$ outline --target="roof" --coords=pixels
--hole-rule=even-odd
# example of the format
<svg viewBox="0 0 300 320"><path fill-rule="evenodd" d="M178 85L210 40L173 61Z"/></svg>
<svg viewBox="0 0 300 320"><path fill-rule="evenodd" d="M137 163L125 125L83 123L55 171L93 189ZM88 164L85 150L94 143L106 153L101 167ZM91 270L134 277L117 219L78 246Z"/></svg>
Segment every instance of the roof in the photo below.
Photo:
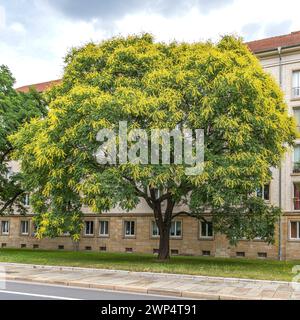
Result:
<svg viewBox="0 0 300 320"><path fill-rule="evenodd" d="M259 40L257 40L246 43L249 48L253 53L257 53L275 50L279 47L290 47L299 45L300 47L300 31L296 31L289 34L272 37Z"/></svg>
<svg viewBox="0 0 300 320"><path fill-rule="evenodd" d="M46 82L33 84L20 87L16 89L18 92L22 92L25 93L29 92L30 88L35 88L38 92L42 92L46 90L47 89L52 86L60 83L61 81L59 78L58 80L54 80Z"/></svg>

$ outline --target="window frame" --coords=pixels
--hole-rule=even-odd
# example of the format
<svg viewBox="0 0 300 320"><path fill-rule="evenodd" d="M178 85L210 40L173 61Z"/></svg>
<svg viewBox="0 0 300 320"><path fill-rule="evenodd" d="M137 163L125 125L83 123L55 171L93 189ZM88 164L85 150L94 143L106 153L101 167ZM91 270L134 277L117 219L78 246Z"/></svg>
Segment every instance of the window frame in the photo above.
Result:
<svg viewBox="0 0 300 320"><path fill-rule="evenodd" d="M256 190L256 196L261 198L262 199L267 202L270 202L271 196L271 183L267 184L265 184L260 187L260 190ZM268 198L265 198L265 191L267 185L268 187ZM261 192L261 195L259 195L259 192Z"/></svg>
<svg viewBox="0 0 300 320"><path fill-rule="evenodd" d="M291 84L291 88L292 90L291 95L292 99L300 99L300 71L299 69L296 69L292 70ZM296 87L294 85L294 76L297 72L298 76L298 86ZM295 95L295 89L297 89L299 91L299 95Z"/></svg>
<svg viewBox="0 0 300 320"><path fill-rule="evenodd" d="M170 233L170 238L175 239L181 239L183 236L183 221L181 220L174 220L171 222ZM173 235L171 234L172 230L172 224L176 224L175 225L174 229L176 234L177 226L176 228L178 222L179 224L180 222L180 235L174 234L176 235Z"/></svg>
<svg viewBox="0 0 300 320"><path fill-rule="evenodd" d="M29 231L30 226L29 225L29 221L27 220L21 220L20 223L20 234L24 236L28 236L30 233L30 229ZM24 223L27 224L27 232L23 232L22 227Z"/></svg>
<svg viewBox="0 0 300 320"><path fill-rule="evenodd" d="M134 220L124 220L123 223L123 234L124 238L135 238L136 236L136 221ZM130 226L130 231L132 231L131 228L132 230L132 226L133 224L133 229L134 233L126 234L126 226L129 222Z"/></svg>
<svg viewBox="0 0 300 320"><path fill-rule="evenodd" d="M288 235L289 235L288 239L292 241L300 241L300 221L298 220L290 220L289 223L289 230ZM296 228L296 233L298 237L296 238L292 238L292 233L291 235L292 227L292 223L296 223L297 229Z"/></svg>
<svg viewBox="0 0 300 320"><path fill-rule="evenodd" d="M1 220L1 235L7 236L8 234L9 236L10 230L10 221L8 220ZM4 223L7 223L7 232L3 232L3 227Z"/></svg>
<svg viewBox="0 0 300 320"><path fill-rule="evenodd" d="M300 114L300 106L294 106L293 109L293 116L295 120L296 124L297 131L300 132L300 120L299 118L299 123L298 123L296 115L296 112L299 112Z"/></svg>
<svg viewBox="0 0 300 320"><path fill-rule="evenodd" d="M155 220L152 220L150 223L150 232L151 238L159 238L160 236L160 234L159 229ZM156 235L153 234L154 228L155 227L156 227L158 232Z"/></svg>
<svg viewBox="0 0 300 320"><path fill-rule="evenodd" d="M293 189L292 193L293 197L292 200L293 204L292 205L292 209L294 212L298 212L300 211L300 182L294 182L292 183ZM299 198L295 197L295 192L297 184L299 187ZM298 202L298 206L299 208L296 208L296 199L299 199L297 200Z"/></svg>
<svg viewBox="0 0 300 320"><path fill-rule="evenodd" d="M214 239L214 234L212 221L208 220L206 221L199 221L199 239L204 239L209 240ZM212 234L211 236L207 235L202 236L202 223L205 223L206 225L206 234L208 234L208 224L211 223L212 227Z"/></svg>
<svg viewBox="0 0 300 320"><path fill-rule="evenodd" d="M94 221L92 220L85 220L84 223L85 223L84 228L84 236L90 237L94 236L95 228ZM89 225L93 227L92 228L88 227L90 228L88 229L92 229L92 233L87 233L87 224L91 224Z"/></svg>
<svg viewBox="0 0 300 320"><path fill-rule="evenodd" d="M100 220L99 221L99 237L105 238L109 237L110 222L111 221L102 219ZM107 225L106 229L108 229L103 231L107 231L107 233L101 233L101 225L102 223L106 223Z"/></svg>
<svg viewBox="0 0 300 320"><path fill-rule="evenodd" d="M30 194L29 193L25 193L23 201L23 203L26 208L30 207Z"/></svg>

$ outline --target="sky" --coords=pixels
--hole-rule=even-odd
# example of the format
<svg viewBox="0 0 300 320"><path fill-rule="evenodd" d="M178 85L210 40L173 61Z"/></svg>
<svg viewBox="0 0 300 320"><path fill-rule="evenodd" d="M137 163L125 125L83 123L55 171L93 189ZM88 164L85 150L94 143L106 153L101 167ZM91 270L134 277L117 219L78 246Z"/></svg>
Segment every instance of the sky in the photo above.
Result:
<svg viewBox="0 0 300 320"><path fill-rule="evenodd" d="M300 0L250 0L143 0L0 0L0 63L8 66L16 79L16 86L19 86L57 79L61 77L63 72L63 59L70 48L81 46L91 41L98 42L117 35L137 34L143 32L151 32L157 41L202 41L209 40L216 41L224 34L234 34L243 37L245 41L249 41L292 32L300 30Z"/></svg>

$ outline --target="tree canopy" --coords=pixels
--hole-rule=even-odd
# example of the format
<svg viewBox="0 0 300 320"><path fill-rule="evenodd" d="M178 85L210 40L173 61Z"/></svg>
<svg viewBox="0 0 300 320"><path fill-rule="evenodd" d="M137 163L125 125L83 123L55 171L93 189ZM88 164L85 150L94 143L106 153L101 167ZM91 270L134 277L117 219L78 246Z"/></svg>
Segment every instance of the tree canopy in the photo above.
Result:
<svg viewBox="0 0 300 320"><path fill-rule="evenodd" d="M39 236L54 236L68 230L75 241L80 239L82 205L87 205L95 212L105 212L117 205L124 210L131 210L143 198L152 209L160 232L160 259L169 258L169 232L172 219L180 213L202 218L209 212L212 216L215 231L225 233L232 243L243 237L250 239L258 236L270 242L274 239L274 224L280 213L279 209L266 203L255 195L255 190L272 180L271 168L279 165L282 156L295 137L295 121L288 116L282 93L273 78L263 70L259 62L239 39L227 35L217 43L156 43L148 33L139 36L117 37L98 44L92 43L70 51L65 59L65 68L62 83L48 91L49 115L43 119L34 119L11 138L16 148L15 158L22 161L22 172L26 177L27 187L33 191L32 202L35 210ZM95 157L99 144L96 137L99 130L105 128L118 130L119 121L128 121L128 129L173 129L177 127L204 130L205 157L204 172L195 176L187 176L185 172L186 164L99 164ZM189 209L184 212L176 209L180 204L189 204Z"/></svg>
<svg viewBox="0 0 300 320"><path fill-rule="evenodd" d="M9 141L8 137L19 129L24 124L34 117L40 117L46 114L46 109L43 101L39 94L36 91L32 90L27 94L23 93L18 93L13 87L15 81L11 73L7 67L1 64L0 69L0 215L3 214L9 213L14 209L14 205L20 213L24 213L26 209L23 204L24 196L24 190L22 184L22 175L19 173L12 174L10 167L11 156L14 149L13 145L13 141Z"/></svg>

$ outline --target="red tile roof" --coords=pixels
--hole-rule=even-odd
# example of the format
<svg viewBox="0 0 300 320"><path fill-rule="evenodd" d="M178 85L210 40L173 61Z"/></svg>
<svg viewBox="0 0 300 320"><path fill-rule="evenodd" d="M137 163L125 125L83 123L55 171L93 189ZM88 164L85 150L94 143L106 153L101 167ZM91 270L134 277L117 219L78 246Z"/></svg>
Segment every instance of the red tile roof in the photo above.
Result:
<svg viewBox="0 0 300 320"><path fill-rule="evenodd" d="M50 87L61 82L61 80L54 80L50 81L41 83L33 84L20 87L16 89L18 92L22 92L27 93L31 87L36 89L38 92L42 92L49 88Z"/></svg>
<svg viewBox="0 0 300 320"><path fill-rule="evenodd" d="M279 47L286 47L300 45L300 31L296 31L286 35L282 35L264 39L258 40L253 41L246 43L251 51L254 53L258 53L261 52L274 50L278 48Z"/></svg>

